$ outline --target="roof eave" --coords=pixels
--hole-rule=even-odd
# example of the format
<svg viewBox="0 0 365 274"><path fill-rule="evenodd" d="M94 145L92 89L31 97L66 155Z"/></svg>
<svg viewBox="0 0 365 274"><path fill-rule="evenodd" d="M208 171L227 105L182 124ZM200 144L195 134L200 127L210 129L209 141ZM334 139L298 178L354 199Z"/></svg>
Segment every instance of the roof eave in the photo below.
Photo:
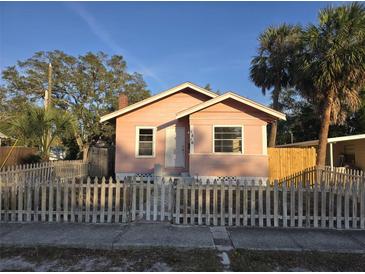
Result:
<svg viewBox="0 0 365 274"><path fill-rule="evenodd" d="M210 100L202 103L198 105L182 111L176 114L176 118L178 119L191 114L205 108L225 100L230 98L238 101L249 106L259 110L267 114L277 118L279 119L286 120L286 115L283 113L274 110L263 105L238 95L232 92L228 92L224 94Z"/></svg>
<svg viewBox="0 0 365 274"><path fill-rule="evenodd" d="M190 88L201 93L206 95L209 97L214 98L219 96L216 93L209 91L193 83L189 82L186 82L165 91L159 93L146 99L121 109L105 115L100 118L101 123L111 119L122 115L133 110L144 106L145 105L149 104L175 93L181 90L186 88Z"/></svg>

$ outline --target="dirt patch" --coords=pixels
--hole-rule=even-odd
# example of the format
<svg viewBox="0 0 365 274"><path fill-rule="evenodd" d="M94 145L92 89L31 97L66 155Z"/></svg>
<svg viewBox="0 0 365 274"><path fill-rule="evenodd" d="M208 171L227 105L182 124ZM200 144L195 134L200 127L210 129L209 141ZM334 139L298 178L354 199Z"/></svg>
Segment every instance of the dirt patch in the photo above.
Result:
<svg viewBox="0 0 365 274"><path fill-rule="evenodd" d="M244 272L251 271L263 271L261 272L272 271L299 272L306 271L326 271L330 272L339 271L352 271L361 272L365 271L365 254L344 254L336 253L314 252L282 252L235 250L230 253L231 265L231 270Z"/></svg>
<svg viewBox="0 0 365 274"><path fill-rule="evenodd" d="M4 248L0 250L0 271L125 271L154 271L158 272L173 271L221 271L222 268L216 253L214 250L206 250L202 249L192 250L183 250L155 248L147 249L135 249L116 251L106 251L82 249L42 248Z"/></svg>

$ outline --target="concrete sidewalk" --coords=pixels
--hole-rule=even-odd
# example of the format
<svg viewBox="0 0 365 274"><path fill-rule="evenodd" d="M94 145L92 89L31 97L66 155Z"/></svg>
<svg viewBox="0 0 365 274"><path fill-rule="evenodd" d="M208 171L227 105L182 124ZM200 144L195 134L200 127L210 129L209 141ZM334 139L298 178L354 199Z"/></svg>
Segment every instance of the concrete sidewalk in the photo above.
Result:
<svg viewBox="0 0 365 274"><path fill-rule="evenodd" d="M7 224L1 223L0 228L0 247L29 247L44 246L101 249L118 249L154 247L197 248L215 249L217 243L212 232L210 227L204 226L194 226L172 225L168 223L138 223L125 225L113 224L71 224L57 223ZM365 231L308 230L303 229L235 228L226 228L233 248L239 248L253 250L314 251L356 253L365 253Z"/></svg>

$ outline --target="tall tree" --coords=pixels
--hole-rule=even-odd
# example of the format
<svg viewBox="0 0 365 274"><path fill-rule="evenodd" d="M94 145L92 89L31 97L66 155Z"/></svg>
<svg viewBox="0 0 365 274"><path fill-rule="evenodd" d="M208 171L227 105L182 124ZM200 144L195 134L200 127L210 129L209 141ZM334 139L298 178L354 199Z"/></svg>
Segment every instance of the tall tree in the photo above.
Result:
<svg viewBox="0 0 365 274"><path fill-rule="evenodd" d="M16 65L3 70L2 77L5 83L1 88L6 92L6 103L14 106L13 112L21 111L23 105L30 102L38 102L43 99L44 91L48 86L48 64L52 62L52 103L56 108L63 109L74 115L75 119L74 136L80 149L86 156L90 145L101 139L112 142L115 130L112 123L99 123L99 117L118 108L118 95L122 92L128 96L130 104L151 96L141 75L137 73L128 73L126 63L122 56L116 55L109 57L104 52L89 53L75 57L57 50L49 52L37 52L30 58L24 61L18 61Z"/></svg>
<svg viewBox="0 0 365 274"><path fill-rule="evenodd" d="M300 38L301 30L299 26L295 26L284 24L277 27L268 27L259 37L259 46L257 54L251 61L250 73L250 77L256 86L261 87L263 94L265 95L267 91L271 91L272 103L272 107L276 110L281 110L279 100L281 91L291 86L293 77L292 78L293 65L298 43ZM269 146L271 147L275 146L277 131L277 122L272 122L269 140Z"/></svg>
<svg viewBox="0 0 365 274"><path fill-rule="evenodd" d="M304 96L317 107L321 122L319 134L319 145L317 161L317 165L323 166L325 162L327 141L330 123L337 124L344 122L346 117L355 111L361 106L360 93L365 83L365 9L363 4L359 3L353 3L335 8L331 7L321 10L318 17L319 22L318 25L310 24L306 29L303 35L303 51L302 56L299 61L296 85L301 94Z"/></svg>

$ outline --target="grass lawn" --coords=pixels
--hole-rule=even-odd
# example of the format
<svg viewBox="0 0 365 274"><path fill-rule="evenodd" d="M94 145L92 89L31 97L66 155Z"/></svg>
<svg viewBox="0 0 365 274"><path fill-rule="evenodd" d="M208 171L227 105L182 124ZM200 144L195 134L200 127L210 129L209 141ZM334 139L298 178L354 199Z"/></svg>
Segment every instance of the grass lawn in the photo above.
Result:
<svg viewBox="0 0 365 274"><path fill-rule="evenodd" d="M200 249L192 250L180 250L168 248L135 249L115 251L80 249L69 249L41 247L43 248L0 248L0 271L222 271L223 267L220 262L217 251ZM229 253L231 263L230 270L237 271L365 271L365 254L342 254L311 252L285 252L236 250Z"/></svg>
<svg viewBox="0 0 365 274"><path fill-rule="evenodd" d="M182 250L157 248L145 249L116 250L112 251L81 249L69 249L41 247L43 248L4 248L0 249L0 271L99 271L221 271L222 269L220 262L215 250L205 250L201 249L193 250Z"/></svg>
<svg viewBox="0 0 365 274"><path fill-rule="evenodd" d="M334 271L365 271L365 254L345 254L335 253L313 252L284 252L236 250L230 253L231 265L231 269L234 271L264 271L262 272L271 271Z"/></svg>

